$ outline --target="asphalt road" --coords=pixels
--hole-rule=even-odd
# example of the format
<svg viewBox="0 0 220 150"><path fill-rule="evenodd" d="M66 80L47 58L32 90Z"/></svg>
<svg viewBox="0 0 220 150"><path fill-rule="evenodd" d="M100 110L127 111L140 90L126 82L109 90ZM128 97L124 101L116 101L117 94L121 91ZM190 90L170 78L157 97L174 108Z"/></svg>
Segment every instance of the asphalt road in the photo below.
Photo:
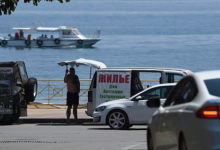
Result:
<svg viewBox="0 0 220 150"><path fill-rule="evenodd" d="M37 124L18 124L6 126L0 126L0 150L146 150L146 126L134 126L128 130L112 130L107 126L101 126L86 124L79 125L73 124L67 125L63 123L39 123Z"/></svg>

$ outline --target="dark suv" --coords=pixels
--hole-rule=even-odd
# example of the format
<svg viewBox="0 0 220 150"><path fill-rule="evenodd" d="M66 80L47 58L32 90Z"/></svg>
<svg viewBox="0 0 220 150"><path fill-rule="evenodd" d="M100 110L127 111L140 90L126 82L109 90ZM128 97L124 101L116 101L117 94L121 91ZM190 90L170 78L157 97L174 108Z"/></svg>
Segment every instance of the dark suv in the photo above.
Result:
<svg viewBox="0 0 220 150"><path fill-rule="evenodd" d="M34 101L37 94L37 79L35 78L28 78L28 77L25 65L23 61L18 61L14 62L0 62L0 124L11 124L19 119L20 116L27 116L27 104Z"/></svg>

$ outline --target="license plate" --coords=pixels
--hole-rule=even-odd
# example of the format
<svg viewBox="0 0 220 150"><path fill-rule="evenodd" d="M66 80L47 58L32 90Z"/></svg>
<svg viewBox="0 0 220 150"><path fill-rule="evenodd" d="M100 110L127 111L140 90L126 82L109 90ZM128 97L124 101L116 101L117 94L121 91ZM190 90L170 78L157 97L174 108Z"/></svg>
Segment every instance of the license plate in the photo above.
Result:
<svg viewBox="0 0 220 150"><path fill-rule="evenodd" d="M13 110L12 109L2 108L0 110L0 114L12 114L13 112Z"/></svg>

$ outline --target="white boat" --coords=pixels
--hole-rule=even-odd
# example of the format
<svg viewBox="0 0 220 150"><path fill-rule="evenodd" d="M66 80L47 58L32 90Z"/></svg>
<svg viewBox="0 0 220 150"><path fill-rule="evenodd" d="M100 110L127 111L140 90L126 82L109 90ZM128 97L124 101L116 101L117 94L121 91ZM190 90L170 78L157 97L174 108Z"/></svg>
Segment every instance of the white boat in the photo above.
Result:
<svg viewBox="0 0 220 150"><path fill-rule="evenodd" d="M81 33L80 33L78 29L74 27L69 27L62 26L58 27L41 27L33 28L35 27L23 28L19 28L15 27L12 29L19 30L19 32L16 32L14 36L10 35L10 34L6 37L0 37L0 45L3 47L78 47L90 47L94 45L97 42L101 40L100 35L100 30L99 30L95 33L93 37L87 37ZM38 35L39 36L33 37L32 38L33 34L28 34L25 38L24 34L24 31L29 31L27 32L33 31L37 31ZM39 32L44 34L39 35ZM53 33L58 33L57 36Z"/></svg>

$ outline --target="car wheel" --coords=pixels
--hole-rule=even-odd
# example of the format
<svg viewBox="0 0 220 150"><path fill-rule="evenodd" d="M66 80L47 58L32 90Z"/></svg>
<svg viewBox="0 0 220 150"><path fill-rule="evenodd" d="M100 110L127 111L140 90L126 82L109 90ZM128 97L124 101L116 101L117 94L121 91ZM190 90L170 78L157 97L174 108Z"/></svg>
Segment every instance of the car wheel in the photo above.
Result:
<svg viewBox="0 0 220 150"><path fill-rule="evenodd" d="M179 150L187 150L187 145L185 139L183 135L181 135L179 141Z"/></svg>
<svg viewBox="0 0 220 150"><path fill-rule="evenodd" d="M12 115L2 115L2 119L0 121L0 125L9 125L13 123L12 120Z"/></svg>
<svg viewBox="0 0 220 150"><path fill-rule="evenodd" d="M129 124L128 127L129 128L133 126L132 124Z"/></svg>
<svg viewBox="0 0 220 150"><path fill-rule="evenodd" d="M153 143L152 135L150 130L147 130L147 144L148 150L152 150L154 149L153 146L154 148Z"/></svg>
<svg viewBox="0 0 220 150"><path fill-rule="evenodd" d="M125 129L129 128L129 123L127 115L122 111L118 110L114 110L116 111L113 111L108 115L107 120L107 124L111 127L109 128L116 129Z"/></svg>
<svg viewBox="0 0 220 150"><path fill-rule="evenodd" d="M2 114L0 114L0 125L4 124L3 120L4 122L4 115Z"/></svg>
<svg viewBox="0 0 220 150"><path fill-rule="evenodd" d="M12 123L16 122L19 118L20 116L20 107L18 103L15 108L15 113L12 118Z"/></svg>

